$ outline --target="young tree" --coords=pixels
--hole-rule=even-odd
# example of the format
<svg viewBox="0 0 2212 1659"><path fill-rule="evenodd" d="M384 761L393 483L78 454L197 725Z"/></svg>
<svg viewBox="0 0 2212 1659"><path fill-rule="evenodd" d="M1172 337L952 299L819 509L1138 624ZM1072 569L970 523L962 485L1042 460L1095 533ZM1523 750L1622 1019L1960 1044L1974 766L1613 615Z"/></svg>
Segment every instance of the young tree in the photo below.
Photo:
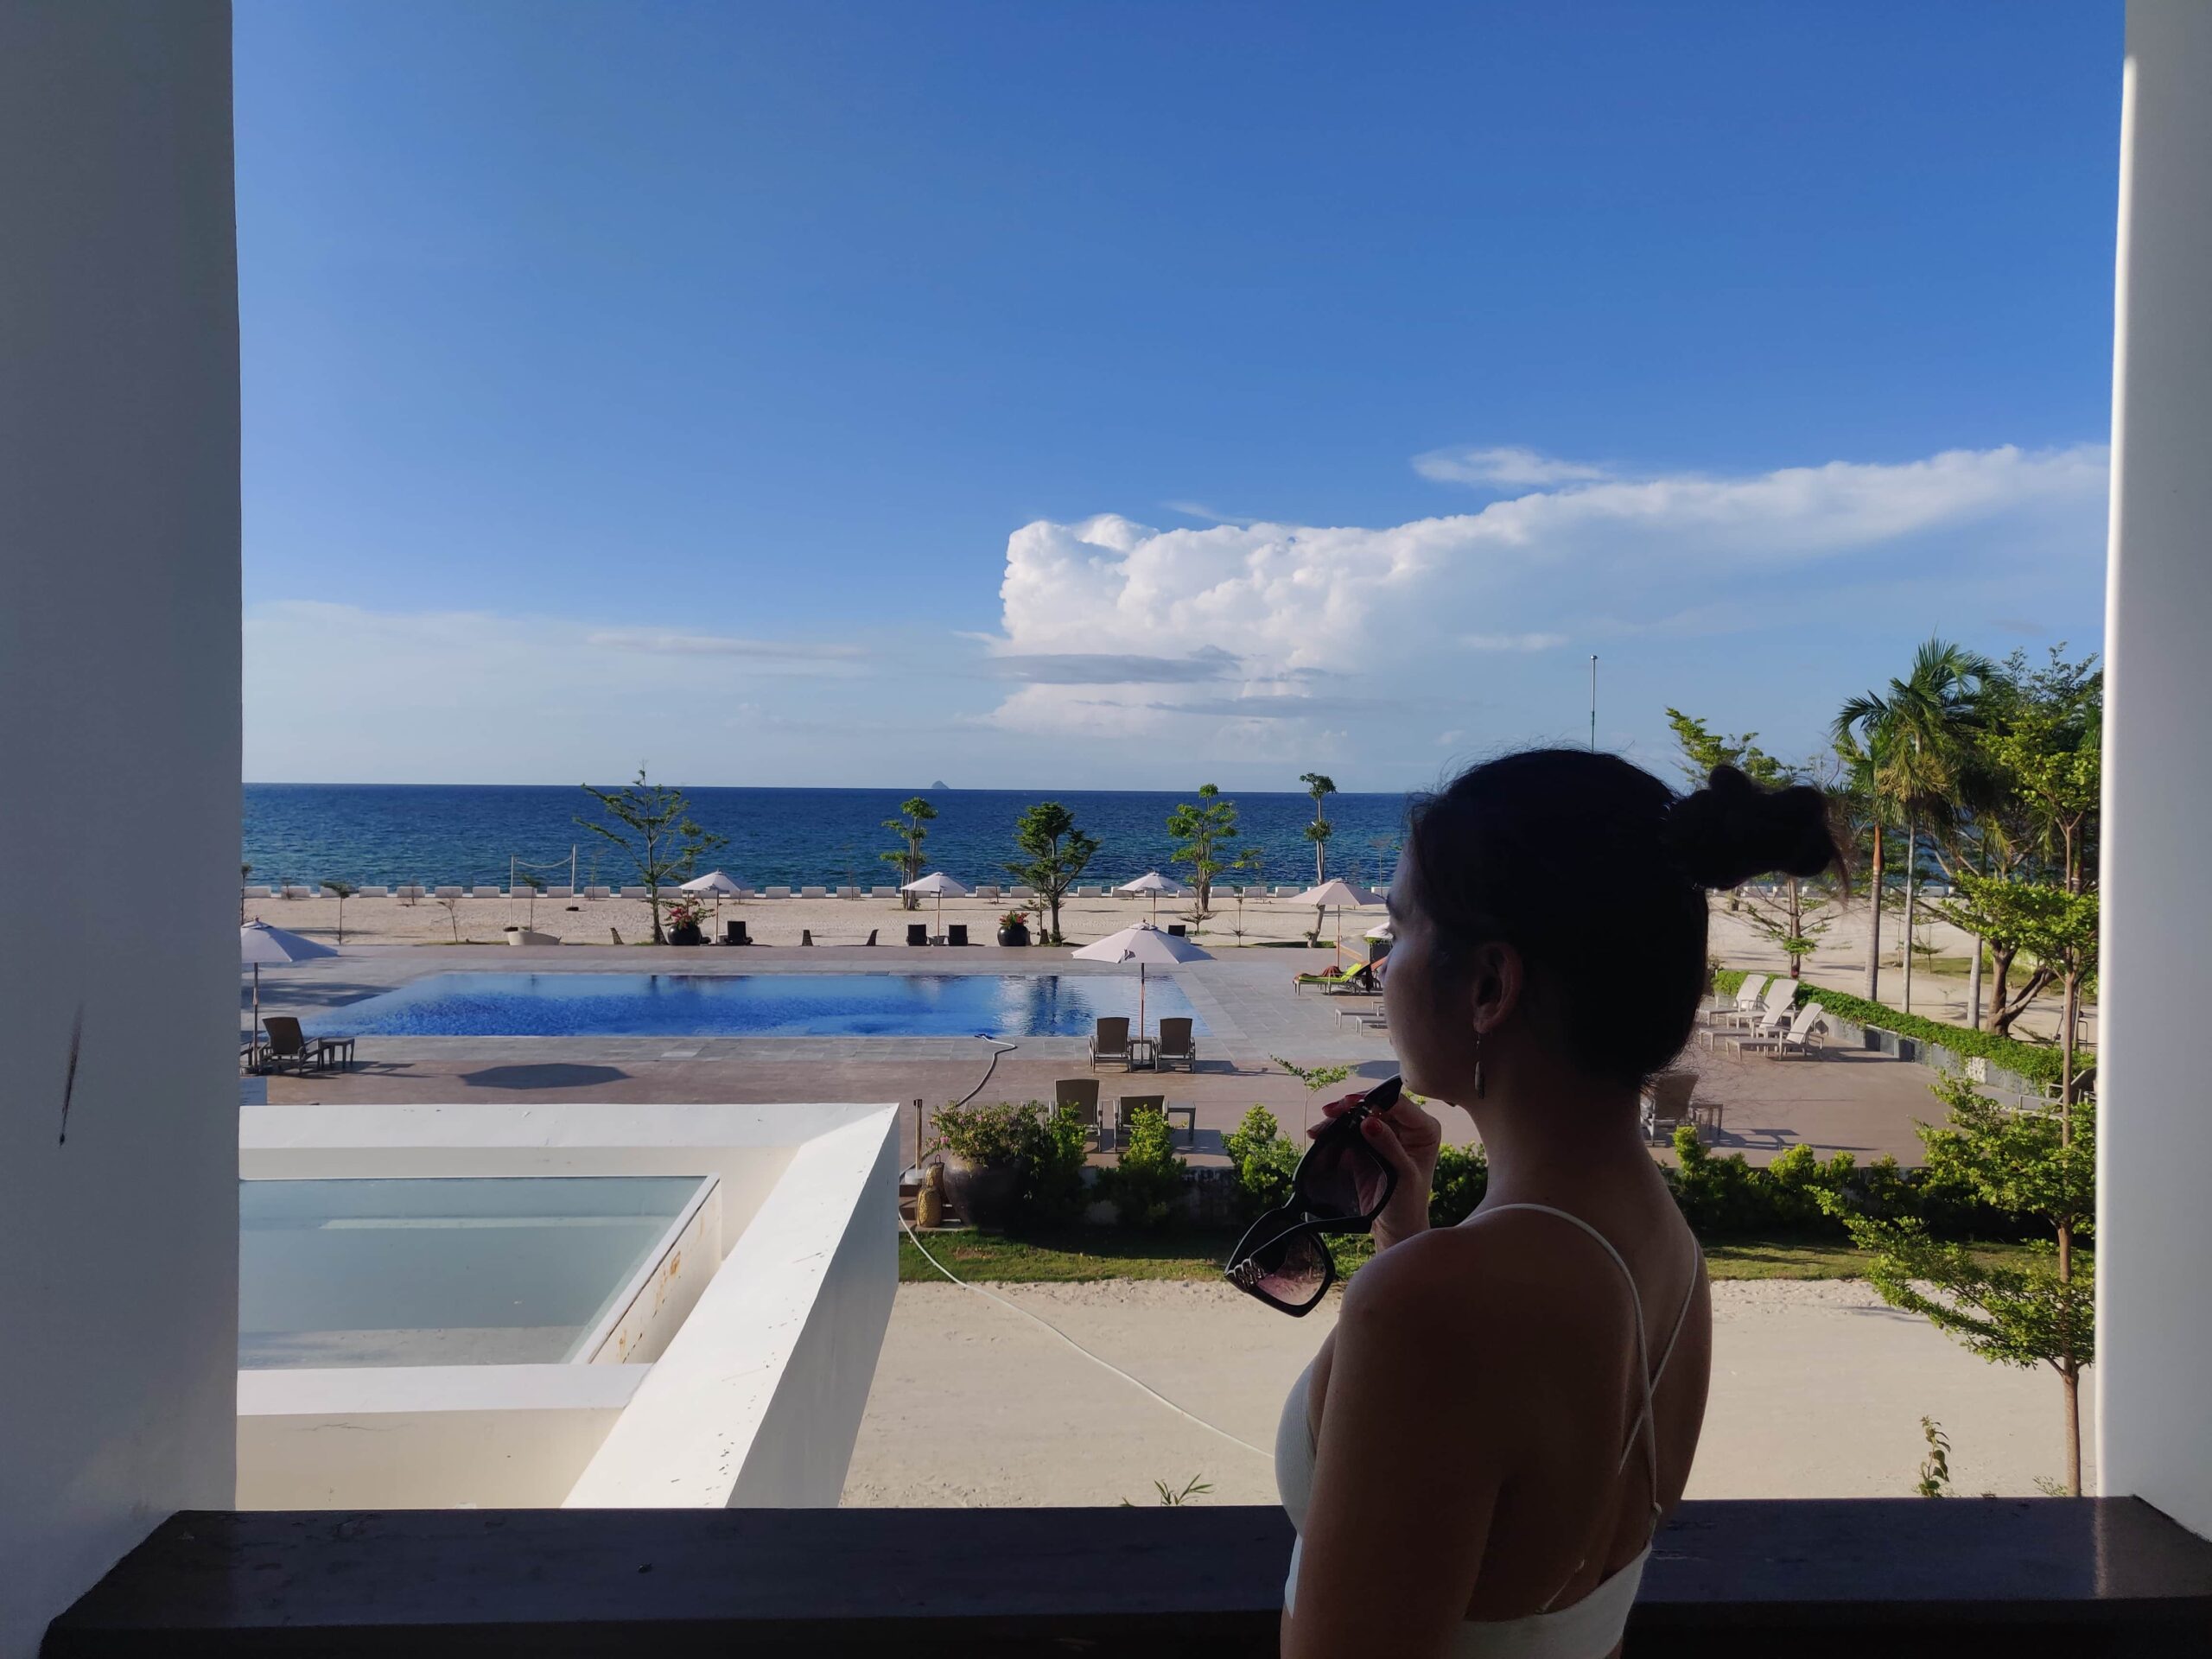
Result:
<svg viewBox="0 0 2212 1659"><path fill-rule="evenodd" d="M1049 911L1049 925L1043 929L1045 943L1064 944L1060 925L1060 907L1065 896L1098 849L1097 841L1077 828L1071 814L1060 802L1045 800L1024 810L1014 829L1014 839L1024 857L1003 866L1009 874L1034 889L1041 918Z"/></svg>
<svg viewBox="0 0 2212 1659"><path fill-rule="evenodd" d="M526 926L534 930L534 913L536 899L549 885L543 878L531 873L517 870L513 878L520 881L530 892Z"/></svg>
<svg viewBox="0 0 2212 1659"><path fill-rule="evenodd" d="M1323 814L1325 796L1338 791L1333 780L1325 774L1307 772L1300 777L1314 804L1314 818L1304 827L1304 836L1313 844L1316 856L1316 886L1325 881L1325 848L1333 831L1333 827Z"/></svg>
<svg viewBox="0 0 2212 1659"><path fill-rule="evenodd" d="M450 894L435 895L435 902L447 910L453 935L453 942L457 944L461 942L458 929L458 910L461 901L457 896Z"/></svg>
<svg viewBox="0 0 2212 1659"><path fill-rule="evenodd" d="M1264 878L1266 855L1263 849L1255 846L1246 849L1227 862L1225 868L1228 873L1239 878L1235 891L1236 907L1236 921L1231 931L1241 944L1243 935L1245 892L1249 882L1242 878L1257 875Z"/></svg>
<svg viewBox="0 0 2212 1659"><path fill-rule="evenodd" d="M334 895L337 900L337 943L342 944L344 938L343 928L343 906L346 899L359 892L358 886L341 880L325 880L321 884L324 890Z"/></svg>
<svg viewBox="0 0 2212 1659"><path fill-rule="evenodd" d="M1919 1125L1930 1184L1966 1188L1985 1204L2041 1219L2055 1235L2027 1267L1990 1264L1961 1244L1936 1240L1920 1218L1876 1219L1853 1212L1840 1193L1825 1194L1821 1202L1846 1225L1855 1243L1873 1254L1869 1279L1888 1304L1921 1315L1986 1361L2018 1366L2049 1364L2063 1381L2069 1491L2081 1494L2080 1375L2094 1359L2094 1285L2088 1262L2076 1262L2073 1245L2094 1225L2094 1109L2088 1102L2063 1103L2056 1110L2009 1110L1979 1092L1963 1077L1946 1075L1933 1088L1948 1109L1943 1126Z"/></svg>
<svg viewBox="0 0 2212 1659"><path fill-rule="evenodd" d="M1911 935L1922 823L1955 812L1960 798L1967 734L1977 725L1977 699L1985 683L1999 674L1996 664L1961 646L1931 637L1918 648L1907 677L1892 679L1885 692L1871 692L1847 700L1833 723L1833 734L1840 755L1848 764L1861 760L1873 810L1874 830L1871 883L1875 901L1869 908L1871 934L1865 996L1878 1001L1885 816L1901 816L1906 823L1904 903L1904 1010L1910 1011Z"/></svg>
<svg viewBox="0 0 2212 1659"><path fill-rule="evenodd" d="M926 798L918 796L903 802L899 810L902 816L883 821L883 828L891 830L901 844L878 855L899 871L901 887L919 879L925 869L924 845L927 836L927 824L938 817L937 810ZM919 908L919 894L901 893L901 908L911 911Z"/></svg>
<svg viewBox="0 0 2212 1659"><path fill-rule="evenodd" d="M727 837L707 831L691 819L687 798L678 787L651 785L642 766L634 784L612 792L582 785L615 823L611 825L579 817L574 820L620 849L628 857L647 893L652 918L652 943L665 944L661 888L690 878L700 858L728 844Z"/></svg>
<svg viewBox="0 0 2212 1659"><path fill-rule="evenodd" d="M1166 829L1178 843L1170 861L1191 866L1194 899L1194 914L1201 918L1210 914L1212 880L1227 868L1230 854L1224 843L1238 836L1236 808L1232 801L1221 797L1217 786L1210 783L1199 786L1198 804L1179 804L1166 819Z"/></svg>
<svg viewBox="0 0 2212 1659"><path fill-rule="evenodd" d="M253 867L248 862L242 862L240 866L241 891L240 899L240 925L245 925L247 921L247 895L244 883L251 877Z"/></svg>

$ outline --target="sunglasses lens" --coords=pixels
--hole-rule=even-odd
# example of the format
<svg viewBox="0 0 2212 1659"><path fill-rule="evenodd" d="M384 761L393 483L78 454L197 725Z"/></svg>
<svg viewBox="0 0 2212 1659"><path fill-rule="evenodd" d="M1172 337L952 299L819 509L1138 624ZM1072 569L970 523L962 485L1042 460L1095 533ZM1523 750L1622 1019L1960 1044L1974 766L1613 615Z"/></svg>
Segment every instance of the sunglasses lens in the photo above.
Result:
<svg viewBox="0 0 2212 1659"><path fill-rule="evenodd" d="M1330 1134L1316 1142L1300 1171L1299 1192L1301 1200L1314 1217L1335 1219L1369 1217L1380 1204L1385 1185L1384 1166L1359 1137L1356 1128Z"/></svg>
<svg viewBox="0 0 2212 1659"><path fill-rule="evenodd" d="M1314 1235L1300 1231L1263 1248L1253 1259L1259 1270L1255 1287L1277 1301L1300 1307L1317 1299L1326 1285L1327 1266L1322 1245Z"/></svg>

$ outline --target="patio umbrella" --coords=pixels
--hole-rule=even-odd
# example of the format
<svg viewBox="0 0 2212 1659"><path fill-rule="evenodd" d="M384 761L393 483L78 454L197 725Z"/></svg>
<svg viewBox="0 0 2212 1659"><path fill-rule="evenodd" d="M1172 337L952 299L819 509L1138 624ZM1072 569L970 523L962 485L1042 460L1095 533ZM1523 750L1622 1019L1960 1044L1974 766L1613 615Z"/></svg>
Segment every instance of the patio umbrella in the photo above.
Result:
<svg viewBox="0 0 2212 1659"><path fill-rule="evenodd" d="M971 895L971 889L942 872L933 872L902 887L902 892L934 896L937 901L936 907L937 934L942 938L942 899L945 896L963 897Z"/></svg>
<svg viewBox="0 0 2212 1659"><path fill-rule="evenodd" d="M718 869L680 885L678 892L712 895L715 900L714 914L715 925L719 926L719 902L722 896L741 896L751 889Z"/></svg>
<svg viewBox="0 0 2212 1659"><path fill-rule="evenodd" d="M1156 925L1158 900L1162 896L1186 896L1191 890L1181 883L1154 870L1115 888L1116 893L1148 895L1152 901L1152 920Z"/></svg>
<svg viewBox="0 0 2212 1659"><path fill-rule="evenodd" d="M1370 890L1356 887L1339 879L1332 879L1298 894L1292 903L1300 905L1313 904L1318 909L1335 908L1338 912L1335 947L1338 956L1341 957L1341 908L1357 907L1382 904L1382 896Z"/></svg>
<svg viewBox="0 0 2212 1659"><path fill-rule="evenodd" d="M1140 969L1140 1002L1137 1028L1140 1037L1145 1034L1145 993L1147 966L1212 959L1211 954L1185 938L1163 932L1148 922L1141 921L1074 951L1074 958L1122 963L1135 961Z"/></svg>
<svg viewBox="0 0 2212 1659"><path fill-rule="evenodd" d="M334 948L289 931L258 921L240 925L241 966L250 964L253 971L253 1030L257 1033L260 1028L259 1003L259 971L263 963L278 964L340 955Z"/></svg>

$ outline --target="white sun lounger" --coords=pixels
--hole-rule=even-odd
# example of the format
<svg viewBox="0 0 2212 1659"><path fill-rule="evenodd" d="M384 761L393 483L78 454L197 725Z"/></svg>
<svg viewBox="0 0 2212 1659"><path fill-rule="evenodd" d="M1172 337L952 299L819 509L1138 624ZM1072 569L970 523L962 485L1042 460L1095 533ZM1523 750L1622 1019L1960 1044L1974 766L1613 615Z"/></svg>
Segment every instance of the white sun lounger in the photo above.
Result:
<svg viewBox="0 0 2212 1659"><path fill-rule="evenodd" d="M819 886L802 886L798 891L798 896L803 899L821 899L828 897L826 888Z"/></svg>

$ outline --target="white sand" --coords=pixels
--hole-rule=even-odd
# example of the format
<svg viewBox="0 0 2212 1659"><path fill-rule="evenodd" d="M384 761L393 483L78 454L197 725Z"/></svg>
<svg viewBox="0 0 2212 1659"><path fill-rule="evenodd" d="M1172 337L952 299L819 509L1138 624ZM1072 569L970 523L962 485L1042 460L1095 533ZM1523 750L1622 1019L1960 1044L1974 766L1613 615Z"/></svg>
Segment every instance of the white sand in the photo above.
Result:
<svg viewBox="0 0 2212 1659"><path fill-rule="evenodd" d="M952 1285L901 1285L844 1492L846 1504L878 1506L1079 1505L1157 1502L1152 1482L1209 1481L1211 1503L1274 1502L1270 1447L1283 1394L1334 1320L1334 1300L1302 1321L1278 1314L1221 1285L1154 1281L993 1287L1258 1451L1238 1446L1179 1416L1016 1314ZM1689 1493L1699 1497L1909 1496L1923 1449L1918 1419L1935 1415L1949 1433L1958 1491L2031 1493L2035 1477L2063 1472L2061 1400L2055 1376L1988 1366L1915 1319L1885 1308L1869 1288L1849 1281L1759 1281L1715 1286L1715 1368L1705 1433Z"/></svg>

